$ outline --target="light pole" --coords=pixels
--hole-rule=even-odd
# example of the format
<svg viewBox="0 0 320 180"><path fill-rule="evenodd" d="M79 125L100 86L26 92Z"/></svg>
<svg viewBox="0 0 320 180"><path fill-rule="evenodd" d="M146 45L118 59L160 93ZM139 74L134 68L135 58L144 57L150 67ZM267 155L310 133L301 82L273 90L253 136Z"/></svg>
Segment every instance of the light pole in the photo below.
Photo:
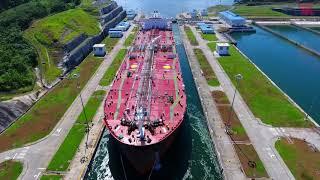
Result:
<svg viewBox="0 0 320 180"><path fill-rule="evenodd" d="M236 83L235 90L234 88L234 93L232 101L229 112L228 121L226 125L226 130L228 134L231 126L231 118L233 107L234 102L236 94L237 88L239 85L240 80L244 77L240 74L236 74L238 75L235 75Z"/></svg>
<svg viewBox="0 0 320 180"><path fill-rule="evenodd" d="M82 157L80 161L83 162L85 162L87 158L86 156L86 152L88 148L88 143L87 145L88 141L89 131L89 126L87 117L83 101L81 93L79 78L80 78L80 74L79 73L75 73L74 75L73 73L73 78L77 79L77 89L79 89L79 95L83 111L85 117L86 129L85 131L87 135L86 136L85 149L85 153L84 157Z"/></svg>

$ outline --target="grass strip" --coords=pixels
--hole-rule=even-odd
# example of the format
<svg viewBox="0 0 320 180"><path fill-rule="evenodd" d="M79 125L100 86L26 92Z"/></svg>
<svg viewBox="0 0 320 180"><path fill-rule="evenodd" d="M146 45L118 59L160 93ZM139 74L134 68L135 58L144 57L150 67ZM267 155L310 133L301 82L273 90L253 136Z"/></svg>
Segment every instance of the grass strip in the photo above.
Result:
<svg viewBox="0 0 320 180"><path fill-rule="evenodd" d="M0 163L0 179L4 179L13 180L18 179L23 169L23 164L20 162L18 162L10 160L8 161L7 161Z"/></svg>
<svg viewBox="0 0 320 180"><path fill-rule="evenodd" d="M231 129L231 133L230 135L234 141L243 141L250 142L250 140L247 134L238 117L234 111L234 108L230 109L230 103L227 97L223 91L212 91L211 94L214 100L217 105L218 110L220 115L222 119L224 124L229 124ZM230 115L230 111L231 109L231 113Z"/></svg>
<svg viewBox="0 0 320 180"><path fill-rule="evenodd" d="M90 54L71 74L77 71L80 75L80 78L76 79L72 78L67 78L62 81L42 98L26 113L4 132L0 136L0 152L13 148L21 147L25 144L38 140L48 135L59 121L69 107L75 99L81 90L94 73L99 66L102 61L102 59L94 57ZM80 89L77 86L79 80Z"/></svg>
<svg viewBox="0 0 320 180"><path fill-rule="evenodd" d="M127 47L131 46L131 44L132 44L134 40L136 35L134 34L130 34L127 38L124 43L124 46Z"/></svg>
<svg viewBox="0 0 320 180"><path fill-rule="evenodd" d="M132 31L133 33L137 33L139 29L138 25L137 27L136 25Z"/></svg>
<svg viewBox="0 0 320 180"><path fill-rule="evenodd" d="M214 72L207 59L203 53L204 52L200 49L196 48L195 50L194 48L194 52L197 59L203 72L203 74L205 77L207 81L210 86L219 86L220 84Z"/></svg>
<svg viewBox="0 0 320 180"><path fill-rule="evenodd" d="M59 175L44 175L42 176L41 176L40 180L62 180L63 178L63 176Z"/></svg>
<svg viewBox="0 0 320 180"><path fill-rule="evenodd" d="M210 14L208 15L210 16L214 16L218 15L219 12L228 10L232 8L232 6L228 5L214 5L216 6L212 6L208 8L207 9Z"/></svg>
<svg viewBox="0 0 320 180"><path fill-rule="evenodd" d="M111 38L108 36L101 42L106 45L106 48L107 52L110 52L118 42L120 39L121 38Z"/></svg>
<svg viewBox="0 0 320 180"><path fill-rule="evenodd" d="M139 29L136 25L132 31L132 32L127 38L124 43L124 46L127 47L131 46L134 41L135 38Z"/></svg>
<svg viewBox="0 0 320 180"><path fill-rule="evenodd" d="M84 113L83 111L82 111L73 127L72 127L64 141L61 145L56 153L49 163L47 170L56 171L66 171L75 155L84 136L85 136L86 124ZM98 109L106 93L105 91L101 90L100 90L93 93L88 102L85 106L85 111L89 122L92 121L92 120Z"/></svg>
<svg viewBox="0 0 320 180"><path fill-rule="evenodd" d="M253 146L252 145L240 144L236 144L233 146L237 146L235 148L237 154L239 158L243 169L245 173L248 178L259 178L268 177L268 175L263 164L255 150ZM254 162L256 163L256 167L253 168L249 166L248 161L249 163L249 160ZM249 159L246 158L249 157Z"/></svg>
<svg viewBox="0 0 320 180"><path fill-rule="evenodd" d="M273 126L290 127L312 127L312 122L304 120L304 115L295 105L291 103L283 93L275 86L247 59L233 46L230 46L229 52L231 56L225 56L218 58L219 62L234 84L236 84L236 80L233 77L237 74L242 74L243 78L240 82L238 89L247 104L256 117L261 119L263 123L269 124ZM208 43L208 45L213 52L215 49L215 43Z"/></svg>
<svg viewBox="0 0 320 180"><path fill-rule="evenodd" d="M211 41L217 41L218 40L215 34L205 34L201 33L201 35L204 40Z"/></svg>
<svg viewBox="0 0 320 180"><path fill-rule="evenodd" d="M99 84L102 86L107 86L113 81L114 77L122 62L126 55L127 51L127 49L121 49L116 56L106 72L105 73Z"/></svg>
<svg viewBox="0 0 320 180"><path fill-rule="evenodd" d="M289 143L286 139L282 138L276 142L275 146L280 155L290 170L291 172L297 180L314 179L319 179L320 159L320 154L319 150L315 149L316 148L302 140L296 139L290 139L294 142L293 143Z"/></svg>
<svg viewBox="0 0 320 180"><path fill-rule="evenodd" d="M214 52L216 49L216 42L211 42L207 43L208 48L209 47L212 52Z"/></svg>
<svg viewBox="0 0 320 180"><path fill-rule="evenodd" d="M195 36L192 31L190 27L186 26L184 26L184 29L189 40L192 46L193 45L194 46L198 46L199 45L198 41L197 41Z"/></svg>
<svg viewBox="0 0 320 180"><path fill-rule="evenodd" d="M272 8L276 6L268 5L253 6L241 5L236 5L234 9L232 11L237 14L242 16L251 17L287 17L290 16L276 11L273 11Z"/></svg>
<svg viewBox="0 0 320 180"><path fill-rule="evenodd" d="M269 177L265 169L263 164L260 159L253 146L244 144L236 144L239 142L245 142L250 143L250 140L246 133L246 132L239 119L233 109L230 108L230 103L227 97L224 92L220 91L213 91L212 96L217 105L218 110L222 119L225 124L229 124L231 127L231 132L230 137L237 142L233 144L240 161L243 169L248 178L252 178ZM256 162L256 167L250 167L248 163L249 160ZM232 111L230 115L230 110ZM246 158L249 157L249 159Z"/></svg>

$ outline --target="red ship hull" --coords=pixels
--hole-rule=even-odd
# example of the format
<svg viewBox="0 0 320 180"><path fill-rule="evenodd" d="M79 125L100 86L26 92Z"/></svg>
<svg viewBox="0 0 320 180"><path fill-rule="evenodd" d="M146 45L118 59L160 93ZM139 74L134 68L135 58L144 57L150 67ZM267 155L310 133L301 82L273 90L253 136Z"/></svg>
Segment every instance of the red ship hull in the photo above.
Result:
<svg viewBox="0 0 320 180"><path fill-rule="evenodd" d="M141 22L141 29L138 33L133 45L130 49L125 59L119 69L106 98L104 110L105 114L104 121L110 133L116 141L120 148L121 152L137 171L141 174L150 173L152 170L160 168L161 159L173 143L176 136L184 119L186 108L186 98L179 59L176 53L175 44L172 31L169 27L170 22L164 19L158 18L151 18Z"/></svg>
<svg viewBox="0 0 320 180"><path fill-rule="evenodd" d="M177 129L177 130L164 140L161 142L149 146L139 147L132 146L125 144L121 143L117 143L120 148L121 152L126 158L137 172L142 175L146 174L150 174L151 171L157 166L156 163L161 166L161 159L165 156L167 151L170 147L174 141L178 133L180 128ZM156 155L157 157L156 153L159 153L160 157L159 161L157 163Z"/></svg>

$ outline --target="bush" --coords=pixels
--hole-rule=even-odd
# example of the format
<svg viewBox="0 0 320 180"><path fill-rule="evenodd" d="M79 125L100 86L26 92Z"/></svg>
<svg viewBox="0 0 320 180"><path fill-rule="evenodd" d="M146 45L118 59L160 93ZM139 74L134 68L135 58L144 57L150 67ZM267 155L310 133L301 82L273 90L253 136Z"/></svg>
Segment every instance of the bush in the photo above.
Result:
<svg viewBox="0 0 320 180"><path fill-rule="evenodd" d="M16 90L25 87L29 86L33 86L35 77L34 78L33 67L37 66L36 54L34 49L24 40L18 27L12 26L8 28L0 28L0 89L2 91L7 91Z"/></svg>
<svg viewBox="0 0 320 180"><path fill-rule="evenodd" d="M26 91L31 89L34 85L35 79L33 68L37 66L37 55L35 49L23 38L22 33L23 30L27 29L32 21L46 16L52 13L63 11L69 8L73 8L80 3L80 0L14 0L6 0L0 2L0 76L0 92L4 92L15 91L23 89ZM17 6L13 8L2 12L1 10L12 7Z"/></svg>
<svg viewBox="0 0 320 180"><path fill-rule="evenodd" d="M31 0L1 0L0 3L0 13L5 10L12 8L19 5L30 1Z"/></svg>

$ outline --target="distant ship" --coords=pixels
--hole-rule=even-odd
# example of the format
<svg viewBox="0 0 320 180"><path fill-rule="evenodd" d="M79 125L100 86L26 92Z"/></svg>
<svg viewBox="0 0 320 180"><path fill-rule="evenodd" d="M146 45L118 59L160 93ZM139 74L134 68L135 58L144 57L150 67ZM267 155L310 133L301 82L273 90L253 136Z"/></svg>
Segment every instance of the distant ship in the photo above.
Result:
<svg viewBox="0 0 320 180"><path fill-rule="evenodd" d="M140 29L135 39L134 44L127 53L126 57L118 71L106 99L104 109L105 116L104 121L106 126L119 146L121 151L136 170L141 174L145 174L161 167L160 161L172 144L179 129L184 119L186 108L186 101L185 88L182 77L179 60L176 53L174 37L171 28L171 20L165 19L160 17L158 12L154 12L153 16L140 21Z"/></svg>

